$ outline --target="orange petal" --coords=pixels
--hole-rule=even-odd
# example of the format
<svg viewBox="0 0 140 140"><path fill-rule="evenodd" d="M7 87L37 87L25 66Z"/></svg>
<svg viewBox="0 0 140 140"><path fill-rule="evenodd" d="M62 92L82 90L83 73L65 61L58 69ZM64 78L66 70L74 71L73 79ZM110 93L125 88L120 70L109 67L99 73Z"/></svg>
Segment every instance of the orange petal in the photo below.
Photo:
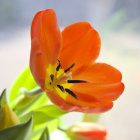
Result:
<svg viewBox="0 0 140 140"><path fill-rule="evenodd" d="M32 43L32 47L33 46L31 50L30 61L30 68L33 75L38 85L42 87L44 90L45 78L45 72L46 74L45 69L47 66L48 62L45 60L47 60L44 53L42 51L40 45L36 39L33 39L31 43Z"/></svg>
<svg viewBox="0 0 140 140"><path fill-rule="evenodd" d="M85 80L89 82L89 83L93 83L95 85L104 84L108 84L117 83L121 81L122 77L121 73L115 68L107 64L103 63L94 63L85 65L82 66L72 73L73 80Z"/></svg>
<svg viewBox="0 0 140 140"><path fill-rule="evenodd" d="M74 68L75 69L80 66L84 64L88 63L95 60L98 56L100 51L100 47L101 43L99 35L95 29L87 22L79 22L74 24L73 24L65 28L62 33L63 41L63 45L62 50L60 54L60 58L59 58L62 64L62 67L65 69L75 62L76 62L76 64Z"/></svg>
<svg viewBox="0 0 140 140"><path fill-rule="evenodd" d="M71 90L77 95L79 99L87 102L92 102L97 100L108 101L113 101L117 99L122 93L124 89L124 84L120 82L119 83L111 84L99 85L95 85L91 83L75 84L73 84L72 88L71 86Z"/></svg>
<svg viewBox="0 0 140 140"><path fill-rule="evenodd" d="M85 107L95 107L108 106L112 105L112 102L110 101L103 101L93 98L95 99L91 102L85 101L80 99L78 100L71 96L72 95L67 95L66 102L68 102L70 104L80 106L84 108Z"/></svg>
<svg viewBox="0 0 140 140"><path fill-rule="evenodd" d="M53 103L55 104L61 109L65 111L83 112L84 113L102 113L107 111L111 109L113 105L113 103L111 102L103 102L97 103L99 102L95 103L93 103L95 102L91 103L80 101L74 98L70 95L68 95L67 99L65 100L67 101L65 101L55 93L48 91L47 90L47 94Z"/></svg>
<svg viewBox="0 0 140 140"><path fill-rule="evenodd" d="M55 12L51 9L47 10L46 10L38 12L35 16L32 23L31 28L31 51L30 64L31 70L34 76L37 81L44 80L45 72L44 74L46 68L48 64L52 64L56 63L61 46L61 33L59 27L57 23L57 18Z"/></svg>
<svg viewBox="0 0 140 140"><path fill-rule="evenodd" d="M94 100L91 102L84 101L79 99L80 100L78 100L74 98L70 95L68 95L66 101L68 103L75 106L79 106L79 109L76 111L87 113L101 113L105 112L109 110L113 107L113 102L109 101L100 101Z"/></svg>

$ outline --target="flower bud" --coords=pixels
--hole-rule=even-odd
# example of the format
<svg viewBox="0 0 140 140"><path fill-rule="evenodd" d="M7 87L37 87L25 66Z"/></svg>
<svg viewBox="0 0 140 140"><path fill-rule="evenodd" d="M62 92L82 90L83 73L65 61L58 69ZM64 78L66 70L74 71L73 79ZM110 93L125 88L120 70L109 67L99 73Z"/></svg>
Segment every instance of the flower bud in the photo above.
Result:
<svg viewBox="0 0 140 140"><path fill-rule="evenodd" d="M21 110L25 108L33 102L36 98L37 97L29 97L24 95L20 97L17 102L14 108L16 110Z"/></svg>
<svg viewBox="0 0 140 140"><path fill-rule="evenodd" d="M107 134L107 132L105 128L101 125L94 123L89 123L81 122L83 123L79 123L72 126L66 131L67 135L69 136L71 140L107 140L106 136Z"/></svg>
<svg viewBox="0 0 140 140"><path fill-rule="evenodd" d="M39 96L40 98L40 95L44 92L38 87L37 87L33 89L28 91L26 88L22 88L18 91L22 93L20 94L24 94L17 99L17 103L15 105L15 110L20 110L24 109L28 106L32 104Z"/></svg>
<svg viewBox="0 0 140 140"><path fill-rule="evenodd" d="M4 129L17 124L19 123L19 121L16 115L9 106L8 104L3 105L5 106L1 106L0 111L0 130Z"/></svg>

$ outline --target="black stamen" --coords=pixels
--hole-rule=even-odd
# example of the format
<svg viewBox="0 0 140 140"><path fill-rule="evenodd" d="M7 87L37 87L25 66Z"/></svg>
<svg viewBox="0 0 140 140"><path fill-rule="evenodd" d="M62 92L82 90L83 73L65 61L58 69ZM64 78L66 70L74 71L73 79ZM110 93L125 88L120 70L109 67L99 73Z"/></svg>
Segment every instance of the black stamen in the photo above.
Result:
<svg viewBox="0 0 140 140"><path fill-rule="evenodd" d="M67 80L68 83L87 83L87 81L81 80Z"/></svg>
<svg viewBox="0 0 140 140"><path fill-rule="evenodd" d="M65 91L64 87L60 85L57 85L57 86L63 93Z"/></svg>
<svg viewBox="0 0 140 140"><path fill-rule="evenodd" d="M50 76L52 82L54 82L54 75L52 73Z"/></svg>
<svg viewBox="0 0 140 140"><path fill-rule="evenodd" d="M65 91L75 98L79 100L79 98L70 90L66 88Z"/></svg>
<svg viewBox="0 0 140 140"><path fill-rule="evenodd" d="M56 69L56 71L60 71L59 70L61 66L61 64L60 60L58 60L59 64Z"/></svg>
<svg viewBox="0 0 140 140"><path fill-rule="evenodd" d="M64 71L65 73L69 71L73 68L76 63L73 63L69 68Z"/></svg>

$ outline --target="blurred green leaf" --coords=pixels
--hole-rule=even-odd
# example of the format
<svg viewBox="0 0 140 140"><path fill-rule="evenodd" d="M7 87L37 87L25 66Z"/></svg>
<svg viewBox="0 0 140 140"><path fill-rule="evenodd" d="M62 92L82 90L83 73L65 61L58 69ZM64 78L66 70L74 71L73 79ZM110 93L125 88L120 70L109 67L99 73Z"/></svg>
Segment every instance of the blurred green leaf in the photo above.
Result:
<svg viewBox="0 0 140 140"><path fill-rule="evenodd" d="M20 118L21 122L23 122L27 120L32 116L33 116L33 120L35 126L36 125L47 122L53 119L55 119L61 116L62 115L66 114L67 113L61 110L55 105L47 105L43 107L41 107L30 112L21 117Z"/></svg>
<svg viewBox="0 0 140 140"><path fill-rule="evenodd" d="M1 131L0 132L0 139L3 140L29 140L32 129L32 117L30 120L25 123L23 123L16 125L13 126L8 128Z"/></svg>
<svg viewBox="0 0 140 140"><path fill-rule="evenodd" d="M104 30L108 31L106 30L111 30L115 29L119 26L121 21L125 19L125 10L123 9L121 9L119 10L115 13L111 16L113 17L108 18L110 19L106 21L108 22L104 23L104 24L101 28L102 32L104 32Z"/></svg>
<svg viewBox="0 0 140 140"><path fill-rule="evenodd" d="M34 120L33 132L32 132L31 136L31 140L38 140L43 132L44 130L44 128L48 127L50 133L54 131L58 126L60 121L59 120L61 116L68 112L61 111L57 106L53 105L48 105L43 107L42 107L33 111L29 113L28 113L21 118L21 121L25 121L27 119L32 115L35 117Z"/></svg>
<svg viewBox="0 0 140 140"><path fill-rule="evenodd" d="M139 27L140 19L134 19L136 20L129 21L127 24L123 25L122 26L121 31L125 32L129 32L133 31Z"/></svg>
<svg viewBox="0 0 140 140"><path fill-rule="evenodd" d="M6 90L5 88L1 94L0 99L0 109L2 105L3 106L7 103L6 94Z"/></svg>
<svg viewBox="0 0 140 140"><path fill-rule="evenodd" d="M67 112L65 112L61 110L57 107L54 105L46 105L46 106L36 109L35 110L30 112L26 114L21 117L20 116L20 121L23 122L27 120L32 116L33 116L33 131L31 136L31 140L38 140L43 131L45 127L48 127L49 131L50 132L54 131L58 126L58 118L66 113Z"/></svg>
<svg viewBox="0 0 140 140"><path fill-rule="evenodd" d="M43 134L44 128L46 128L47 127L49 131L49 133L51 133L55 130L57 129L58 125L58 119L54 119L50 121L49 122L43 123L39 125L34 126L33 129L31 136L31 140L38 140L41 136L42 132Z"/></svg>
<svg viewBox="0 0 140 140"><path fill-rule="evenodd" d="M17 78L13 84L11 88L10 93L9 100L11 104L18 96L22 94L22 92L20 92L20 88L23 88L21 87L28 89L26 90L30 90L36 87L37 85L30 71L29 65L28 67L23 70L23 72L21 72L21 73Z"/></svg>
<svg viewBox="0 0 140 140"><path fill-rule="evenodd" d="M48 128L46 127L41 136L39 140L50 140Z"/></svg>
<svg viewBox="0 0 140 140"><path fill-rule="evenodd" d="M27 110L30 111L37 108L41 107L45 105L47 105L48 101L48 96L47 98L46 93L42 94L39 96L33 97L32 100L29 101L32 101L27 103L29 104L24 104L24 100L23 102L23 106L22 110L21 107L19 110L18 106L19 107L17 104L17 108L15 108L15 106L22 97L19 97L23 95L23 92L20 91L21 88L27 88L25 89L29 90L33 89L37 87L37 85L30 71L29 65L28 67L23 70L23 71L18 77L12 86L10 92L10 97L9 99L11 104L10 104L12 108L16 109L16 111L17 114L19 115L23 113Z"/></svg>
<svg viewBox="0 0 140 140"><path fill-rule="evenodd" d="M16 106L18 107L15 107L17 115L20 116L23 114L24 114L24 112L28 111L29 112L33 110L41 107L45 105L47 105L48 101L48 97L47 97L46 93L42 93L44 94L38 95L40 96L32 97L31 103L30 101L29 104L26 105L26 102L24 105L24 101L23 99L22 103L24 106L22 107L24 108L19 108L19 107L18 103ZM24 99L26 100L25 102L28 100Z"/></svg>
<svg viewBox="0 0 140 140"><path fill-rule="evenodd" d="M44 93L39 96L39 99L36 100L34 104L31 105L28 109L28 111L34 110L34 109L42 107L48 104L49 99L48 98L46 94L47 93Z"/></svg>

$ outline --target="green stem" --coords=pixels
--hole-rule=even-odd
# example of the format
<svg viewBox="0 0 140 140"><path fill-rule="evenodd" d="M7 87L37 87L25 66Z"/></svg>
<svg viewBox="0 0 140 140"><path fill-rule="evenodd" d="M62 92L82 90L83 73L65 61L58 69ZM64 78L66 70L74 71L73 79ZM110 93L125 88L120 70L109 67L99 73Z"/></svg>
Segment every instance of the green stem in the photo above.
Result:
<svg viewBox="0 0 140 140"><path fill-rule="evenodd" d="M40 87L39 87L37 87L29 91L27 89L23 88L20 89L20 91L24 93L27 97L31 97L39 95L44 92L43 91Z"/></svg>
<svg viewBox="0 0 140 140"><path fill-rule="evenodd" d="M97 122L99 120L100 116L100 114L84 114L83 121L84 122Z"/></svg>
<svg viewBox="0 0 140 140"><path fill-rule="evenodd" d="M22 94L15 100L13 104L11 104L11 106L14 112L17 112L15 113L19 115L18 116L22 115L28 108L38 100L43 92L41 88L39 87L35 87L37 88L31 89L29 92L26 88L22 88L21 87L20 92L24 94Z"/></svg>

